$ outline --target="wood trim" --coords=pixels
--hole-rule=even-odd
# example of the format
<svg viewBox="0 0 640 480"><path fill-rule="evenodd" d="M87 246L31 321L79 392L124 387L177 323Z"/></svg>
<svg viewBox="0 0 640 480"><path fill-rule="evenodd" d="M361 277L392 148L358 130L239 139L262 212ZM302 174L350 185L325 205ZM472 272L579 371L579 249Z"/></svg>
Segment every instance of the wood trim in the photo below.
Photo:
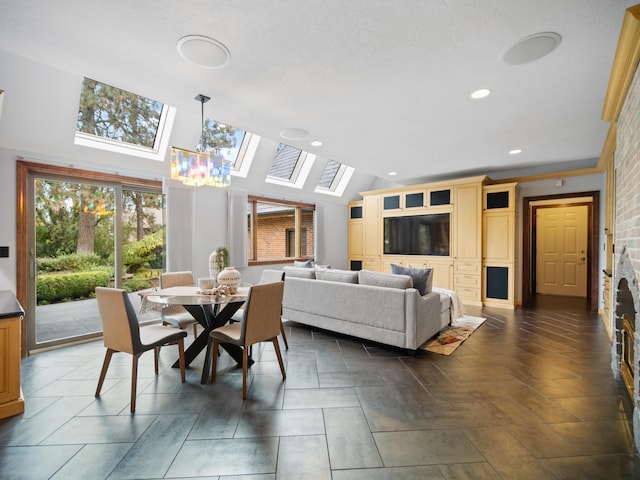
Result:
<svg viewBox="0 0 640 480"><path fill-rule="evenodd" d="M16 293L16 297L26 311L21 324L21 356L25 358L28 354L27 333L28 303L27 292L29 264L27 238L28 216L26 211L27 206L28 182L31 174L44 175L68 179L76 179L80 182L88 180L104 182L125 186L147 188L162 188L162 181L130 177L60 166L30 162L18 157L16 164Z"/></svg>
<svg viewBox="0 0 640 480"><path fill-rule="evenodd" d="M640 59L640 5L636 5L627 9L625 13L611 72L603 108L602 119L612 122L617 122Z"/></svg>
<svg viewBox="0 0 640 480"><path fill-rule="evenodd" d="M275 199L266 197L262 197L254 195L248 195L247 199L249 203L250 202L260 202L271 203L281 205L291 206L314 210L316 208L315 204L304 203L302 202L292 201L280 199Z"/></svg>
<svg viewBox="0 0 640 480"><path fill-rule="evenodd" d="M535 254L533 250L532 236L535 231L535 217L531 218L530 211L531 203L544 200L559 200L556 204L545 205L545 207L577 205L586 204L582 202L577 203L561 202L572 198L591 197L592 201L588 202L589 208L588 253L589 260L587 294L591 312L598 313L598 284L599 276L598 272L599 258L599 219L600 191L591 191L589 192L580 192L556 195L547 195L535 197L523 197L523 220L522 229L523 235L522 266L522 305L530 305L535 297L532 278L534 270Z"/></svg>

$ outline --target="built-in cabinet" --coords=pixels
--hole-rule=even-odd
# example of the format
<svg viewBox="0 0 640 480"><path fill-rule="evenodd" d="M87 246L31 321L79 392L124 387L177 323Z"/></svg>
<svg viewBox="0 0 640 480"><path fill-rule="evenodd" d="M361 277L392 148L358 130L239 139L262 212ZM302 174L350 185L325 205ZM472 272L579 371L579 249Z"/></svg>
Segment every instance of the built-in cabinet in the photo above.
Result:
<svg viewBox="0 0 640 480"><path fill-rule="evenodd" d="M516 226L516 197L517 183L496 185L484 185L483 190L482 231L482 268L483 286L482 301L484 305L513 308L515 302L514 297L516 250L515 240Z"/></svg>
<svg viewBox="0 0 640 480"><path fill-rule="evenodd" d="M516 201L517 187L515 183L492 185L487 177L480 176L450 181L436 182L428 184L366 192L362 193L362 200L349 203L349 268L390 272L392 264L417 267L431 267L434 273L433 286L454 290L466 305L487 305L513 308L514 303L515 267ZM398 254L384 253L394 249L385 248L384 228L389 219L431 214L447 214L449 221L446 225L449 240L448 251L445 255Z"/></svg>
<svg viewBox="0 0 640 480"><path fill-rule="evenodd" d="M24 311L11 291L0 291L0 419L24 413L24 401L22 397L20 378L21 358L21 322L24 315Z"/></svg>

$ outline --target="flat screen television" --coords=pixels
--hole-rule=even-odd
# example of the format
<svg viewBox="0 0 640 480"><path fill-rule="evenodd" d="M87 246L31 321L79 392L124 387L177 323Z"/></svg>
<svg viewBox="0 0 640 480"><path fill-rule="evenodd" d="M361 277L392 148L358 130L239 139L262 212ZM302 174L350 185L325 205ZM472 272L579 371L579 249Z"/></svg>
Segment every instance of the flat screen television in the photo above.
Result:
<svg viewBox="0 0 640 480"><path fill-rule="evenodd" d="M384 254L450 256L450 214L446 213L409 216L389 217L384 218L383 238L384 242Z"/></svg>

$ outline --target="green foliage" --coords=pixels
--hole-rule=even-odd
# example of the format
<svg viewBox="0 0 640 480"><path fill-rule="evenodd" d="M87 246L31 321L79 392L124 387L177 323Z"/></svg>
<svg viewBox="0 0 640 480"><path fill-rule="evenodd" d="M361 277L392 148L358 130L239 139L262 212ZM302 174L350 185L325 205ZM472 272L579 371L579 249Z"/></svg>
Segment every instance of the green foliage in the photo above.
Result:
<svg viewBox="0 0 640 480"><path fill-rule="evenodd" d="M84 78L81 93L77 125L78 131L110 139L152 148L154 144L162 107L162 103L129 92L88 78Z"/></svg>
<svg viewBox="0 0 640 480"><path fill-rule="evenodd" d="M229 252L227 248L222 246L215 250L215 257L216 266L220 272L225 268L229 266Z"/></svg>
<svg viewBox="0 0 640 480"><path fill-rule="evenodd" d="M133 278L124 280L122 288L126 291L130 293L145 289L151 288L157 286L157 282L150 278L145 278L135 277Z"/></svg>
<svg viewBox="0 0 640 480"><path fill-rule="evenodd" d="M90 269L101 264L101 258L95 254L69 254L51 258L38 258L38 271L42 273L45 272L60 272L64 271L71 272L76 272Z"/></svg>
<svg viewBox="0 0 640 480"><path fill-rule="evenodd" d="M158 232L148 235L141 240L124 246L123 251L123 264L126 268L127 272L134 273L141 269L144 266L148 266L151 268L159 268L157 265L159 261L162 265L162 256L164 248L163 230L158 231Z"/></svg>
<svg viewBox="0 0 640 480"><path fill-rule="evenodd" d="M111 277L109 273L104 271L86 271L83 272L43 274L38 276L36 283L37 298L39 304L45 304L92 297L97 286L108 286Z"/></svg>

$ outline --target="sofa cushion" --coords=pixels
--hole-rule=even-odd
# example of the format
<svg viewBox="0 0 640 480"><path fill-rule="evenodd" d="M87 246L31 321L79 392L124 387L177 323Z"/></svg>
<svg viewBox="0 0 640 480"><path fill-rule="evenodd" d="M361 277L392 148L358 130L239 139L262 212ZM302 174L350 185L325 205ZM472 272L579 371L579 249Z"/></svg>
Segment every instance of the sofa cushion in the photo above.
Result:
<svg viewBox="0 0 640 480"><path fill-rule="evenodd" d="M316 279L321 280L337 282L349 283L358 284L358 272L356 271L345 270L335 269L326 269L322 270L316 270Z"/></svg>
<svg viewBox="0 0 640 480"><path fill-rule="evenodd" d="M285 277L292 277L312 279L316 279L316 273L315 269L311 268L301 267L297 267L288 265L283 267L283 271L285 272Z"/></svg>
<svg viewBox="0 0 640 480"><path fill-rule="evenodd" d="M421 296L432 292L432 268L421 268L405 267L391 263L391 269L393 274L399 274L408 275L413 278L413 285L419 292Z"/></svg>
<svg viewBox="0 0 640 480"><path fill-rule="evenodd" d="M358 273L358 283L365 285L376 286L391 288L405 289L413 287L413 279L407 275L397 275L385 273L366 270L360 270Z"/></svg>

